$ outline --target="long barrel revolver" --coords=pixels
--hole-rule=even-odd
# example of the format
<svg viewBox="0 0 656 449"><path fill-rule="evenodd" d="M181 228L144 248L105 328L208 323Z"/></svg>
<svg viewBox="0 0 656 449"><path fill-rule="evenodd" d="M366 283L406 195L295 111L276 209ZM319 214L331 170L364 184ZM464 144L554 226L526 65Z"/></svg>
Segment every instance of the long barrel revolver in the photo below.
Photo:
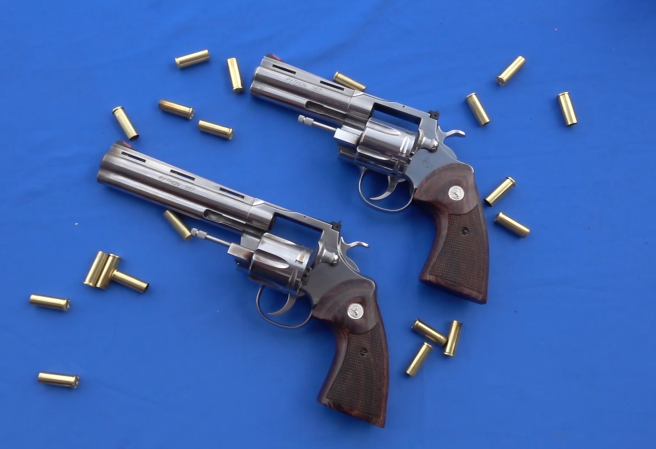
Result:
<svg viewBox="0 0 656 449"><path fill-rule="evenodd" d="M373 280L361 275L356 265L346 254L351 247L368 245L361 242L347 244L340 235L340 223L330 223L253 198L135 151L124 142L116 142L102 160L98 181L144 198L191 217L224 227L241 235L240 243L230 243L193 228L192 234L228 247L227 253L234 257L238 267L247 273L250 279L260 284L256 299L257 310L268 322L289 328L300 327L313 317L330 324L336 336L336 352L327 377L318 395L319 403L380 427L385 423L389 373L386 335L376 299L376 285ZM260 298L265 286L288 295L287 303L274 315L286 313L293 307L297 298L303 296L311 302L311 311L306 320L295 326L282 325L270 319L260 306ZM277 216L321 232L316 248L312 249L274 235L270 231Z"/></svg>
<svg viewBox="0 0 656 449"><path fill-rule="evenodd" d="M362 168L359 186L360 195L367 204L385 211L398 212L413 203L427 210L435 219L437 231L435 240L426 263L420 275L420 280L482 304L487 302L489 259L487 230L472 167L457 160L455 153L443 141L453 135L465 135L462 131L443 132L438 125L437 112L425 112L345 87L290 65L271 55L266 55L256 70L250 90L253 95L278 103L331 123L334 127L304 116L299 116L299 122L332 132L337 140L339 155ZM362 192L362 181L369 170L387 175L388 187L382 195L367 199ZM408 186L411 199L400 209L385 209L374 203L389 197L403 181Z"/></svg>

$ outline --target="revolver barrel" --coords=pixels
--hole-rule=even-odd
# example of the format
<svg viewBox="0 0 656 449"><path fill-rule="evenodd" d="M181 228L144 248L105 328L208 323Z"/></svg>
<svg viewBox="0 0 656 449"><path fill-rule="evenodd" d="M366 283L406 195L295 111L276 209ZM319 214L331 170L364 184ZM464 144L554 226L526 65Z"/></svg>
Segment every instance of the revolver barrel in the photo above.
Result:
<svg viewBox="0 0 656 449"><path fill-rule="evenodd" d="M234 191L210 180L187 173L175 167L137 152L126 146L121 142L117 142L103 158L98 176L98 181L142 197L191 217L212 222L239 232L248 232L258 236L269 230L274 220L274 214L265 208L253 207L257 199Z"/></svg>

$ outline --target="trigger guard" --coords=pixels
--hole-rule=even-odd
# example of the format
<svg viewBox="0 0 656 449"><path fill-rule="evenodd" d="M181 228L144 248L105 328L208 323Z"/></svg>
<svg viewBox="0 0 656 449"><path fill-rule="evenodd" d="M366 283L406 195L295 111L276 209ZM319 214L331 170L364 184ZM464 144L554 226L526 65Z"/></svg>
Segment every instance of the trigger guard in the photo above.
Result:
<svg viewBox="0 0 656 449"><path fill-rule="evenodd" d="M361 198L365 203L374 208L385 212L394 213L402 211L408 207L412 203L413 197L412 193L413 187L411 183L407 184L410 191L410 198L406 204L400 208L396 209L387 209L379 206L369 201L364 195L362 191L362 184L365 174L368 169L363 167L358 185L358 190Z"/></svg>
<svg viewBox="0 0 656 449"><path fill-rule="evenodd" d="M256 307L261 317L268 322L274 325L287 329L296 329L301 327L305 325L309 322L312 317L312 311L310 311L309 315L304 321L299 324L291 326L279 323L269 318L265 314L262 310L260 305L260 301L261 295L266 285L260 285L260 286L256 295Z"/></svg>

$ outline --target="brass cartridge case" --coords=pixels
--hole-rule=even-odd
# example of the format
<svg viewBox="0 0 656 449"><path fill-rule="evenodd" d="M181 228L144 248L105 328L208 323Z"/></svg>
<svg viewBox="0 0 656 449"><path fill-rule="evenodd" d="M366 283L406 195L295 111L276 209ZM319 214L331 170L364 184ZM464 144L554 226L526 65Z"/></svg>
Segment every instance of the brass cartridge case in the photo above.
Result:
<svg viewBox="0 0 656 449"><path fill-rule="evenodd" d="M180 235L184 240L189 240L192 236L191 230L187 226L177 214L169 210L168 210L163 214L166 219Z"/></svg>
<svg viewBox="0 0 656 449"><path fill-rule="evenodd" d="M122 106L118 106L111 111L115 117L129 140L134 140L140 137L138 133L125 112L124 108Z"/></svg>
<svg viewBox="0 0 656 449"><path fill-rule="evenodd" d="M201 63L210 59L210 55L208 50L203 50L193 53L175 58L175 62L178 68L180 69Z"/></svg>
<svg viewBox="0 0 656 449"><path fill-rule="evenodd" d="M38 382L47 384L52 385L72 388L74 389L78 387L79 383L79 375L70 375L42 372L38 373Z"/></svg>
<svg viewBox="0 0 656 449"><path fill-rule="evenodd" d="M462 326L462 323L455 320L453 320L451 326L448 337L446 345L444 350L444 354L448 356L454 356L455 354L458 341Z"/></svg>
<svg viewBox="0 0 656 449"><path fill-rule="evenodd" d="M194 115L194 108L185 106L162 99L159 102L158 106L160 110L173 114L184 117L188 119L192 119Z"/></svg>
<svg viewBox="0 0 656 449"><path fill-rule="evenodd" d="M336 72L333 78L335 82L344 86L352 89L357 90L364 92L366 90L366 86L351 78L339 72Z"/></svg>
<svg viewBox="0 0 656 449"><path fill-rule="evenodd" d="M433 348L430 344L424 342L419 350L411 362L406 370L406 374L414 377L417 373L423 364L425 360Z"/></svg>
<svg viewBox="0 0 656 449"><path fill-rule="evenodd" d="M526 237L530 233L530 229L513 219L509 217L501 212L495 217L494 222L497 223L521 237Z"/></svg>
<svg viewBox="0 0 656 449"><path fill-rule="evenodd" d="M114 281L143 293L148 289L149 284L145 282L121 272L116 269L120 261L120 257L113 254L109 254L99 251L85 280L84 284L95 288L106 289L112 281Z"/></svg>
<svg viewBox="0 0 656 449"><path fill-rule="evenodd" d="M114 270L112 273L111 280L133 289L142 293L143 293L149 288L149 283L140 280L117 270Z"/></svg>
<svg viewBox="0 0 656 449"><path fill-rule="evenodd" d="M215 135L231 140L233 136L233 129L228 127L223 126L206 121L200 120L198 124L198 128L203 132Z"/></svg>
<svg viewBox="0 0 656 449"><path fill-rule="evenodd" d="M466 97L466 101L470 107L478 122L480 126L484 126L490 122L490 120L480 101L475 93L471 93Z"/></svg>
<svg viewBox="0 0 656 449"><path fill-rule="evenodd" d="M519 56L496 78L497 83L501 86L503 86L507 83L509 79L513 77L526 62L525 57Z"/></svg>
<svg viewBox="0 0 656 449"><path fill-rule="evenodd" d="M512 177L507 177L495 190L486 197L484 201L486 205L491 206L493 205L502 197L512 188L516 186L516 182Z"/></svg>
<svg viewBox="0 0 656 449"><path fill-rule="evenodd" d="M240 73L238 63L236 58L227 58L227 63L232 84L232 88L234 93L239 93L243 92L244 88L243 87Z"/></svg>
<svg viewBox="0 0 656 449"><path fill-rule="evenodd" d="M69 299L53 297L35 294L31 294L29 300L30 303L40 306L59 310L66 311L70 310L70 301Z"/></svg>
<svg viewBox="0 0 656 449"><path fill-rule="evenodd" d="M101 273L98 281L95 287L102 289L106 289L109 285L112 279L112 276L120 260L119 256L110 253L108 259Z"/></svg>
<svg viewBox="0 0 656 449"><path fill-rule="evenodd" d="M578 122L573 106L569 92L563 92L558 95L558 99L565 123L567 126L571 126L577 124Z"/></svg>
<svg viewBox="0 0 656 449"><path fill-rule="evenodd" d="M96 256L88 273L83 283L91 287L96 287L99 280L104 267L110 255L102 251L99 251Z"/></svg>
<svg viewBox="0 0 656 449"><path fill-rule="evenodd" d="M447 337L438 332L418 319L417 319L412 326L412 329L435 343L440 346L444 346L447 342Z"/></svg>

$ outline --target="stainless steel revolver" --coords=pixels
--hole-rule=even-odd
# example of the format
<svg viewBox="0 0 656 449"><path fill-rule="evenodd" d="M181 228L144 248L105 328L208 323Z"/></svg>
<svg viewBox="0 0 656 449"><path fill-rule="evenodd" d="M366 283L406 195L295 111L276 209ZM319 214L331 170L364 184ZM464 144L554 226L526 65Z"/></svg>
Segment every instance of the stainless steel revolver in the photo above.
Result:
<svg viewBox="0 0 656 449"><path fill-rule="evenodd" d="M124 142L118 141L103 157L97 177L98 181L149 200L188 216L224 227L241 235L240 243L227 242L196 229L191 230L193 235L228 247L227 253L234 257L238 267L260 286L256 298L256 306L263 319L282 327L295 328L304 325L313 317L331 324L336 336L336 352L328 375L318 396L320 403L380 427L384 427L388 390L389 368L386 336L376 298L376 283L360 274L357 266L347 255L347 251L356 246L369 246L361 242L347 244L340 235L341 224L327 222L262 201L137 152ZM295 326L284 325L270 319L259 304L265 286L288 295L287 303L271 316L286 313L293 307L298 297L305 297L311 302L311 311L306 320ZM270 232L277 217L320 231L320 237L315 248L309 248L282 238Z"/></svg>
<svg viewBox="0 0 656 449"><path fill-rule="evenodd" d="M273 55L266 55L256 69L250 90L253 95L278 103L329 122L330 126L301 115L299 121L331 132L337 140L339 157L362 167L358 190L363 200L373 207L390 212L399 212L413 203L427 210L435 219L437 231L435 241L420 276L420 280L480 303L487 302L489 259L487 230L472 167L457 160L455 153L443 142L452 135L465 135L462 131L443 132L438 125L437 112L424 112L399 103L387 101L357 90L342 86L288 64ZM368 170L387 175L388 187L382 195L368 199L362 193L362 182ZM389 197L401 183L406 183L411 197L403 207L396 209L385 209L374 203Z"/></svg>

